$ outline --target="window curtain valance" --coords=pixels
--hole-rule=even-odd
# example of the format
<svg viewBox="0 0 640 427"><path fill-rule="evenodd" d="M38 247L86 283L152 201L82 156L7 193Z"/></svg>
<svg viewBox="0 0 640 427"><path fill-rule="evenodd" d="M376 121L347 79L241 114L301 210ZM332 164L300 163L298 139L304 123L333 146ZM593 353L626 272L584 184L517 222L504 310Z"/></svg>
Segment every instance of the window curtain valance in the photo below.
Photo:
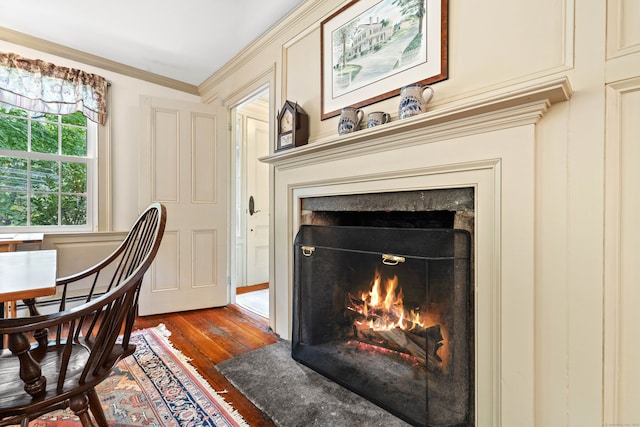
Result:
<svg viewBox="0 0 640 427"><path fill-rule="evenodd" d="M80 111L89 119L100 124L104 125L106 121L106 98L107 82L103 77L72 68L62 67L40 60L27 59L12 53L0 53L0 102L24 109L32 111L64 115Z"/></svg>

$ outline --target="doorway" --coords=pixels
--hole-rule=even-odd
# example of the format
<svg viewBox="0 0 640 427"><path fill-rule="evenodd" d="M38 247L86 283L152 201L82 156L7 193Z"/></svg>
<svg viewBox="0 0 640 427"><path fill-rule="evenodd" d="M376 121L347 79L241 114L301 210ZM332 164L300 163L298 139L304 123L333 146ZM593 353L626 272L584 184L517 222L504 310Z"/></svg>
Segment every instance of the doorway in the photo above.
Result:
<svg viewBox="0 0 640 427"><path fill-rule="evenodd" d="M269 165L259 161L258 158L269 155L269 93L268 87L235 108L235 207L235 303L263 317L269 317L269 180Z"/></svg>

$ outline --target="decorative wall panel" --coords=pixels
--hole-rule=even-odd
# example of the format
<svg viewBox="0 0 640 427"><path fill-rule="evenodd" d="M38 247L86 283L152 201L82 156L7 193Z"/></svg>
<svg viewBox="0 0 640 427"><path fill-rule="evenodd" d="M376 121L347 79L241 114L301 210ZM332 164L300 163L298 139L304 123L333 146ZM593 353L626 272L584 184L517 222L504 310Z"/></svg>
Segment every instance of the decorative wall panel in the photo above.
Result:
<svg viewBox="0 0 640 427"><path fill-rule="evenodd" d="M610 0L608 3L608 10L607 17L608 21L607 30L607 44L608 48L607 57L611 58L627 54L633 52L640 52L640 3L636 0Z"/></svg>
<svg viewBox="0 0 640 427"><path fill-rule="evenodd" d="M157 109L153 111L152 136L152 188L153 200L163 202L174 202L178 201L179 189L179 181L178 177L179 171L179 115L177 111Z"/></svg>
<svg viewBox="0 0 640 427"><path fill-rule="evenodd" d="M80 272L92 266L103 259L116 249L126 236L126 232L120 233L104 233L97 239L91 235L47 235L44 243L41 249L55 249L57 253L58 266L57 267L57 277L63 277ZM76 294L82 294L84 290L90 289L92 281L86 280L76 289ZM112 275L106 274L103 281L99 282L98 290L104 290L108 285L108 279Z"/></svg>
<svg viewBox="0 0 640 427"><path fill-rule="evenodd" d="M180 233L175 231L165 231L161 245L153 265L151 269L152 273L151 278L151 292L160 292L168 290L177 290L180 286L180 254L179 241Z"/></svg>
<svg viewBox="0 0 640 427"><path fill-rule="evenodd" d="M637 188L640 181L640 125L637 119L640 108L640 79L608 88L608 114L612 118L607 136L606 153L605 270L605 413L604 425L632 425L640 420L640 407L636 404L640 399L640 366L638 362L640 358L640 313L637 308L640 303L640 288L637 280L640 275L640 265L637 260L640 249L640 193Z"/></svg>
<svg viewBox="0 0 640 427"><path fill-rule="evenodd" d="M216 203L216 148L215 139L216 125L215 116L199 114L192 114L192 123L192 201L195 203Z"/></svg>
<svg viewBox="0 0 640 427"><path fill-rule="evenodd" d="M216 285L216 255L217 235L216 230L193 230L192 235L192 256L193 262L192 283L192 287L207 287Z"/></svg>

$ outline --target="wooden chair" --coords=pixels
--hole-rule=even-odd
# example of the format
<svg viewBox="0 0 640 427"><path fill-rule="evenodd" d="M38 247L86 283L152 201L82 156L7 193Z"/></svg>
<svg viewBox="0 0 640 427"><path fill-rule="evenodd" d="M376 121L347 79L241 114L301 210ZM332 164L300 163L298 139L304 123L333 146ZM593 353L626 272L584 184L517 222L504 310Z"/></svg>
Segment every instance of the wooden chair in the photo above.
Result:
<svg viewBox="0 0 640 427"><path fill-rule="evenodd" d="M94 425L89 410L99 426L108 426L95 386L109 376L118 361L134 353L136 347L129 342L137 310L139 292L143 277L156 255L165 229L166 213L164 206L154 202L141 214L123 242L113 253L93 267L74 275L56 280L61 298L58 312L51 314L39 314L37 301L25 300L31 316L0 320L0 334L8 335L8 350L4 350L0 356L0 426L19 424L26 427L29 421L55 409L69 407L78 416L85 427ZM74 284L89 290L79 306L71 307L71 301L76 293Z"/></svg>

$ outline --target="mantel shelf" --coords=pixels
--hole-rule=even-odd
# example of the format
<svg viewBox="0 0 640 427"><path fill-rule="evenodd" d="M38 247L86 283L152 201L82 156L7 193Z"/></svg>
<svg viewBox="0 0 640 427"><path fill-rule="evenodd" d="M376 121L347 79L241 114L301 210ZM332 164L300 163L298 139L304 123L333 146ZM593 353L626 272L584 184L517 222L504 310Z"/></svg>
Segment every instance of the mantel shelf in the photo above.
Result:
<svg viewBox="0 0 640 427"><path fill-rule="evenodd" d="M363 144L382 144L415 131L425 134L442 135L446 132L461 132L459 123L465 123L464 127L471 127L483 122L485 126L500 121L514 121L514 116L527 116L529 120L537 120L550 105L569 100L573 94L569 79L564 77L509 91L504 91L500 94L427 112L407 119L387 123L373 128L363 129L347 135L338 135L317 139L306 145L279 152L260 158L260 161L278 166L285 166L341 151L355 149Z"/></svg>

